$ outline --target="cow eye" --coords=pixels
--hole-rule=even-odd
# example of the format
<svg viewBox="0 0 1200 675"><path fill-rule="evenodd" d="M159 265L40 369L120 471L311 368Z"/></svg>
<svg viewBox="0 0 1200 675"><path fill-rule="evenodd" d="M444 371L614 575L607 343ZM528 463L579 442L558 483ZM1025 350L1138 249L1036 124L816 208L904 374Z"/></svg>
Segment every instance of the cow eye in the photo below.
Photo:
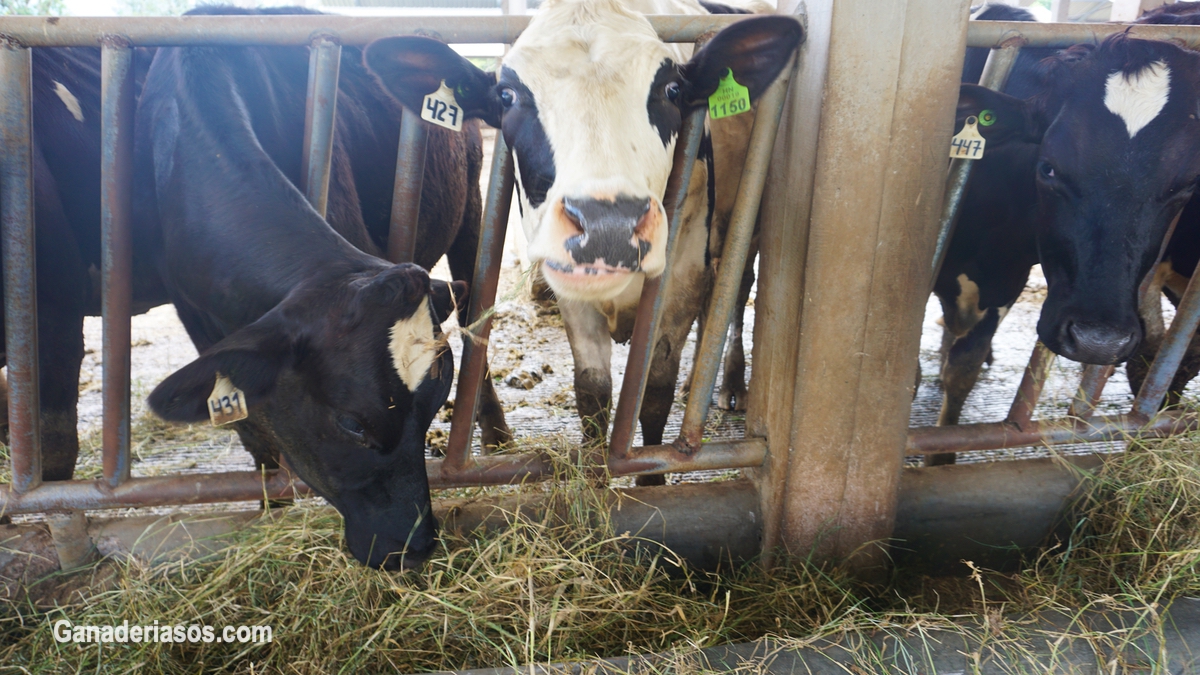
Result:
<svg viewBox="0 0 1200 675"><path fill-rule="evenodd" d="M680 85L676 82L672 82L665 86L664 93L666 98L672 102L677 102L680 94Z"/></svg>
<svg viewBox="0 0 1200 675"><path fill-rule="evenodd" d="M1052 165L1044 161L1039 163L1037 171L1038 169L1039 176L1046 180L1051 180L1056 177L1056 173Z"/></svg>
<svg viewBox="0 0 1200 675"><path fill-rule="evenodd" d="M510 108L517 103L517 94L512 88L504 87L499 90L499 98L504 108Z"/></svg>
<svg viewBox="0 0 1200 675"><path fill-rule="evenodd" d="M337 421L338 425L344 430L357 438L361 440L365 437L365 427L357 420L347 415L338 415Z"/></svg>

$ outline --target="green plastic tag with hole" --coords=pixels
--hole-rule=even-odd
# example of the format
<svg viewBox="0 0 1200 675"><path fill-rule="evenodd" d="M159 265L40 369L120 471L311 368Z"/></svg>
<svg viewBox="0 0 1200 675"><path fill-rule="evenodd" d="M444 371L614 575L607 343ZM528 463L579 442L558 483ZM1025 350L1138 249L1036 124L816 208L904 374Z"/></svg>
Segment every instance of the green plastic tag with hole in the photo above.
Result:
<svg viewBox="0 0 1200 675"><path fill-rule="evenodd" d="M978 117L978 122L979 126L988 127L993 125L996 121L996 115L992 110L986 109L981 111Z"/></svg>
<svg viewBox="0 0 1200 675"><path fill-rule="evenodd" d="M750 97L746 87L736 82L733 76L731 69L727 69L727 73L720 81L717 89L708 99L710 119L719 119L746 112L750 110Z"/></svg>

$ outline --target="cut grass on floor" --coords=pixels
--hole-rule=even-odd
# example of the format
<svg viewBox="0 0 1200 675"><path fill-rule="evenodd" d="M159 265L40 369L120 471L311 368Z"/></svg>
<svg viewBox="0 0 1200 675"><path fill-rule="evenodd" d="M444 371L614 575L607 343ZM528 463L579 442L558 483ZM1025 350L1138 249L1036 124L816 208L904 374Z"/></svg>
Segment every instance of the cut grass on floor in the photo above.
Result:
<svg viewBox="0 0 1200 675"><path fill-rule="evenodd" d="M471 538L446 537L444 549L418 571L383 573L361 567L345 553L339 517L302 505L280 512L271 523L241 531L239 543L206 560L147 566L132 560L106 561L93 570L105 588L86 597L72 595L55 609L36 608L28 599L0 601L0 666L28 672L414 672L568 660L676 650L683 660L700 648L774 635L791 645L885 628L922 632L934 628L970 631L1019 655L1026 628L1012 617L1100 609L1135 609L1152 613L1177 596L1200 594L1200 434L1137 445L1089 475L1072 535L1013 575L982 571L966 579L923 579L898 570L888 585L865 587L833 568L801 564L765 572L753 565L713 576L691 570L668 550L630 547L633 536L614 532L602 499L579 470L561 461L562 483L520 488L548 492L560 519L512 518L512 526ZM79 645L55 642L50 626L62 617L80 625L119 624L123 621L212 626L271 625L274 641L266 645L220 643ZM877 655L863 652L862 672L877 672ZM1100 633L1088 639L1126 641L1130 634Z"/></svg>

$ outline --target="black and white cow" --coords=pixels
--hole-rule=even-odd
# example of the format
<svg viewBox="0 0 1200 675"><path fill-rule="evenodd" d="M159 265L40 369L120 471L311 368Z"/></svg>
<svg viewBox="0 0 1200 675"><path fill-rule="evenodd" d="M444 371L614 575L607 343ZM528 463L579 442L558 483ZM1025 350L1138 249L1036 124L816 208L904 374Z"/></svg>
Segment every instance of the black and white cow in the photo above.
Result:
<svg viewBox="0 0 1200 675"><path fill-rule="evenodd" d="M982 129L990 152L1013 143L1037 143L1033 172L1036 188L1034 227L1040 260L1047 277L1048 293L1038 325L1038 337L1053 351L1083 363L1110 364L1128 359L1143 340L1143 326L1139 311L1139 287L1156 262L1167 228L1192 197L1200 170L1200 81L1200 54L1166 42L1142 40L1118 33L1097 46L1076 45L1038 63L1030 95L1019 98L964 84L959 103L959 120L986 109L994 112L996 124Z"/></svg>
<svg viewBox="0 0 1200 675"><path fill-rule="evenodd" d="M161 48L149 70L137 113L135 236L151 246L150 256L200 356L162 382L149 397L151 408L167 420L194 422L208 419L208 399L221 375L244 393L250 416L234 426L260 466L275 467L280 457L344 515L348 548L364 564L392 569L421 562L437 540L424 462L425 432L451 387L454 365L439 326L453 308L453 297L465 298L465 283L432 281L424 269L448 251L455 277L470 277L478 234L481 149L477 125L466 125L463 134L435 128L430 134L416 264L392 265L374 255L385 249L401 109L362 65L360 51L346 47L342 54L328 218L317 215L296 187L300 173L308 57L306 48ZM199 13L297 13L305 10L247 10L209 7Z"/></svg>
<svg viewBox="0 0 1200 675"><path fill-rule="evenodd" d="M439 43L413 36L380 40L366 48L367 63L402 101L413 106L444 79L470 113L501 129L515 159L519 202L531 260L538 264L558 299L574 358L577 407L589 440L605 439L612 396L611 344L629 338L643 279L661 274L666 262L666 218L662 202L682 115L706 101L727 71L755 97L777 76L804 35L799 22L785 17L751 17L721 32L689 58L691 46L663 44L644 16L648 14L705 14L707 8L689 0L550 0L542 8L503 59L498 74L484 73ZM689 330L709 294L712 278L712 193L734 189L741 171L710 172L710 149L697 163L674 256L672 292L646 385L646 401L640 416L644 443L659 444L676 387L681 352ZM710 148L727 142L721 122L730 121L740 130L748 125L735 117L713 124Z"/></svg>

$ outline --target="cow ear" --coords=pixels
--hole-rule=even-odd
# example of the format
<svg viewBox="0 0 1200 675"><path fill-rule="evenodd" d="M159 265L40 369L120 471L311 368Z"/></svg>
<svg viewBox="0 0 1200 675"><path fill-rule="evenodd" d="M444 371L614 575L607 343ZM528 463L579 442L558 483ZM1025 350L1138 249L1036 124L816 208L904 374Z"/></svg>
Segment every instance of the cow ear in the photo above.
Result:
<svg viewBox="0 0 1200 675"><path fill-rule="evenodd" d="M1012 142L1040 143L1046 125L1034 102L1020 99L977 85L961 84L956 116L955 132L961 131L967 118L973 116L980 120L977 129L987 141L990 148Z"/></svg>
<svg viewBox="0 0 1200 675"><path fill-rule="evenodd" d="M403 105L411 110L420 112L425 96L437 90L443 80L454 91L457 102L463 109L466 118L478 118L493 126L498 126L501 108L494 90L496 79L493 73L486 73L440 41L422 36L399 36L377 40L364 49L364 63L375 75L384 88Z"/></svg>
<svg viewBox="0 0 1200 675"><path fill-rule="evenodd" d="M431 281L431 301L439 321L444 321L456 308L461 314L466 311L469 294L469 288L467 283L463 281L456 281L449 283L436 279Z"/></svg>
<svg viewBox="0 0 1200 675"><path fill-rule="evenodd" d="M291 340L267 317L235 332L171 375L151 392L148 403L152 411L166 421L181 422L197 422L209 419L208 400L213 391L218 374L225 376L244 393L246 406L251 410L273 391L280 373L291 354Z"/></svg>
<svg viewBox="0 0 1200 675"><path fill-rule="evenodd" d="M687 84L687 101L692 105L702 105L716 90L722 78L731 70L735 81L748 89L751 99L757 98L775 79L788 62L790 56L804 38L804 30L799 22L789 17L777 16L756 16L736 23L724 29L703 46L683 68L683 76Z"/></svg>

